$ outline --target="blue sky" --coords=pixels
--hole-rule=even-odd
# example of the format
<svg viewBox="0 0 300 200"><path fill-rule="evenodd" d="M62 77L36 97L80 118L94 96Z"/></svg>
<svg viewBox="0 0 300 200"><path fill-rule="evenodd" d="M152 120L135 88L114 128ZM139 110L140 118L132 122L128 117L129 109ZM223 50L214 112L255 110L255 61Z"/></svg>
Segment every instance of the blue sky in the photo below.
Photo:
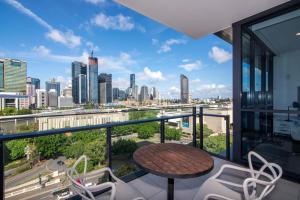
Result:
<svg viewBox="0 0 300 200"><path fill-rule="evenodd" d="M94 55L99 58L99 72L113 73L113 87L127 88L129 84L129 73L135 73L138 85L156 86L163 98L178 98L179 92L179 77L182 72L190 79L190 91L193 97L203 98L220 96L225 97L231 97L232 77L232 46L212 34L196 40L154 21L116 3L108 0L63 0L59 1L47 0L40 1L20 0L2 0L0 4L1 22L0 41L0 57L8 57L20 59L27 61L28 71L28 76L40 78L43 86L45 81L56 77L64 86L70 84L71 76L71 62L76 60L86 62L89 53L94 49Z"/></svg>

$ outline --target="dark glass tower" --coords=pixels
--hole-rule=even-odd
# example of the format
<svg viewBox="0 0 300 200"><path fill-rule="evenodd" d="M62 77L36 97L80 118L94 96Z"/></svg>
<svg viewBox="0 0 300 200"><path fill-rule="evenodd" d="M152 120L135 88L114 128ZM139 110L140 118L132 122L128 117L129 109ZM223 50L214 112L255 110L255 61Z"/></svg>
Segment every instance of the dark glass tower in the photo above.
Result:
<svg viewBox="0 0 300 200"><path fill-rule="evenodd" d="M60 96L60 82L56 82L56 81L57 80L53 79L50 81L46 81L45 86L46 84L46 90L48 93L51 89L55 89L57 93L57 96Z"/></svg>
<svg viewBox="0 0 300 200"><path fill-rule="evenodd" d="M72 62L72 94L74 103L79 104L86 103L87 101L87 65L83 63L75 61L76 62Z"/></svg>
<svg viewBox="0 0 300 200"><path fill-rule="evenodd" d="M181 96L181 103L188 103L189 99L189 86L188 79L185 75L181 74L180 77L180 86L181 90L180 88Z"/></svg>
<svg viewBox="0 0 300 200"><path fill-rule="evenodd" d="M135 74L130 74L130 88L134 88L135 86Z"/></svg>

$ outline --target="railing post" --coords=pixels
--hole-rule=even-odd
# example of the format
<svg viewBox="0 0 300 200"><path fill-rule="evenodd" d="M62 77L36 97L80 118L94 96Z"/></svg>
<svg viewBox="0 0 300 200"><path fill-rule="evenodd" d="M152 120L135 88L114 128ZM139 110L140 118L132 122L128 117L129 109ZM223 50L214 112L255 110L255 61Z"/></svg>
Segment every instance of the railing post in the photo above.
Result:
<svg viewBox="0 0 300 200"><path fill-rule="evenodd" d="M112 127L107 127L106 130L106 136L107 150L108 162L108 166L111 170L112 168L112 141L111 143L112 135ZM109 174L109 181L112 181L112 178Z"/></svg>
<svg viewBox="0 0 300 200"><path fill-rule="evenodd" d="M4 194L5 188L4 170L4 142L2 141L0 141L0 183L1 181L0 188L0 199L4 199L5 198Z"/></svg>
<svg viewBox="0 0 300 200"><path fill-rule="evenodd" d="M204 130L203 128L204 124L203 119L203 107L200 107L199 117L200 131L200 149L203 149L203 144L204 134Z"/></svg>
<svg viewBox="0 0 300 200"><path fill-rule="evenodd" d="M193 118L193 145L195 148L197 144L196 135L196 122L197 124L196 120L197 116L196 111L196 107L194 107L192 108Z"/></svg>
<svg viewBox="0 0 300 200"><path fill-rule="evenodd" d="M161 143L165 143L165 120L161 120L160 123L160 141Z"/></svg>
<svg viewBox="0 0 300 200"><path fill-rule="evenodd" d="M229 160L230 160L230 117L228 114L225 118L226 122L226 159Z"/></svg>

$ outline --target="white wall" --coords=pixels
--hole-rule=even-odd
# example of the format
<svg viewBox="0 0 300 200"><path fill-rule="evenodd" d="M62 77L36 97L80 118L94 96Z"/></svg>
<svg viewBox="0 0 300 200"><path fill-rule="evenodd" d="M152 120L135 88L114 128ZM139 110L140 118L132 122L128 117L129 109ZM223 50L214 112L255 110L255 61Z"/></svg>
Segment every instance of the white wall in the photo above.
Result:
<svg viewBox="0 0 300 200"><path fill-rule="evenodd" d="M274 76L273 83L274 91L273 89L274 101L274 109L282 109L287 110L289 105L290 107L294 101L298 101L297 93L298 89L296 88L300 87L300 50L289 52L274 57Z"/></svg>

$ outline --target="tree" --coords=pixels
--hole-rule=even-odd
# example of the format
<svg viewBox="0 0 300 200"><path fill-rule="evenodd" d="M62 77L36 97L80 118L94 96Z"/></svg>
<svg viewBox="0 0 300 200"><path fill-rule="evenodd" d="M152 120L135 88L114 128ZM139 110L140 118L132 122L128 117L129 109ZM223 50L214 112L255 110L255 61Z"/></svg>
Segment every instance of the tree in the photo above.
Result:
<svg viewBox="0 0 300 200"><path fill-rule="evenodd" d="M32 114L32 111L28 109L22 109L17 111L17 115L21 115Z"/></svg>
<svg viewBox="0 0 300 200"><path fill-rule="evenodd" d="M16 160L24 157L25 155L25 148L28 144L29 143L25 140L12 140L14 141L10 141L6 143L6 145L9 151L9 154L10 160Z"/></svg>
<svg viewBox="0 0 300 200"><path fill-rule="evenodd" d="M173 128L166 127L165 134L165 139L170 140L178 140L176 141L180 140L180 139L182 135L182 130Z"/></svg>
<svg viewBox="0 0 300 200"><path fill-rule="evenodd" d="M106 154L106 142L99 139L92 142L86 144L85 149L85 153L88 157L90 161L94 166L102 164L105 160Z"/></svg>
<svg viewBox="0 0 300 200"><path fill-rule="evenodd" d="M226 150L226 139L225 135L220 135L216 136L211 136L204 139L204 149L209 152L216 153L214 154L219 154L221 152Z"/></svg>
<svg viewBox="0 0 300 200"><path fill-rule="evenodd" d="M76 159L80 157L80 156L84 154L84 150L85 146L84 142L80 141L76 141L78 142L75 142L67 146L63 149L63 155L68 158L72 158Z"/></svg>
<svg viewBox="0 0 300 200"><path fill-rule="evenodd" d="M120 139L118 140L114 142L113 141L112 152L115 155L125 154L126 155L131 156L138 147L137 143L133 140Z"/></svg>
<svg viewBox="0 0 300 200"><path fill-rule="evenodd" d="M213 130L209 129L206 123L205 125L204 123L203 128L203 133L204 137L207 137L213 134L214 133ZM196 133L197 131L197 138L200 138L200 124L197 124Z"/></svg>
<svg viewBox="0 0 300 200"><path fill-rule="evenodd" d="M39 137L34 139L34 143L36 146L37 152L40 152L41 156L46 159L55 157L61 154L64 147L65 149L66 145L66 136L59 134L58 135L54 135L42 137Z"/></svg>

